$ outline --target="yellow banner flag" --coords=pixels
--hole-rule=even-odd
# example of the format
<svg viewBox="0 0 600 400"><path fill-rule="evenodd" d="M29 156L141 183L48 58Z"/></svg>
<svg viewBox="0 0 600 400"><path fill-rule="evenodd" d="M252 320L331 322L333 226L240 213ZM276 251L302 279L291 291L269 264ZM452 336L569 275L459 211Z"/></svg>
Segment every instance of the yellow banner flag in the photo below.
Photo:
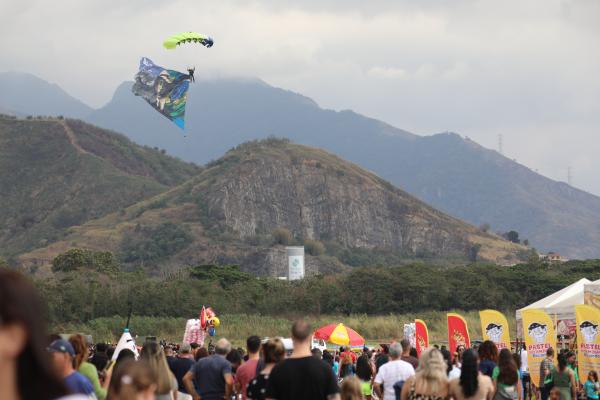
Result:
<svg viewBox="0 0 600 400"><path fill-rule="evenodd" d="M540 380L540 372L539 367L542 361L546 356L547 349L551 347L556 350L556 337L554 325L551 319L547 313L541 310L535 309L527 309L522 311L522 319L524 336L527 348L528 362L531 379L533 383L538 384Z"/></svg>
<svg viewBox="0 0 600 400"><path fill-rule="evenodd" d="M495 310L482 310L479 312L481 324L483 340L488 340L493 341L500 350L505 348L510 349L510 331L508 322L505 315Z"/></svg>
<svg viewBox="0 0 600 400"><path fill-rule="evenodd" d="M600 371L600 337L599 333L600 319L600 309L589 305L576 305L575 308L577 328L577 344L579 349L578 366L579 378L580 382L585 382L590 371Z"/></svg>

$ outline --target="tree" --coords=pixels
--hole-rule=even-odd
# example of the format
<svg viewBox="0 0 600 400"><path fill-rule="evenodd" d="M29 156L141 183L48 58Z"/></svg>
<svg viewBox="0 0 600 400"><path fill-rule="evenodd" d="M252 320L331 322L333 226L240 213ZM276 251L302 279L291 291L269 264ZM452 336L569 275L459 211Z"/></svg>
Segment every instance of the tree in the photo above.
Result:
<svg viewBox="0 0 600 400"><path fill-rule="evenodd" d="M514 243L520 243L519 237L519 233L517 231L511 230L505 234L505 238L510 241Z"/></svg>
<svg viewBox="0 0 600 400"><path fill-rule="evenodd" d="M288 245L292 242L293 238L292 234L291 233L288 229L282 228L277 228L273 230L272 235L274 244L284 245Z"/></svg>
<svg viewBox="0 0 600 400"><path fill-rule="evenodd" d="M490 229L491 227L489 223L482 223L479 228L482 232L487 233Z"/></svg>
<svg viewBox="0 0 600 400"><path fill-rule="evenodd" d="M530 240L526 239L524 240L523 241L523 245L525 246L529 246L529 241Z"/></svg>
<svg viewBox="0 0 600 400"><path fill-rule="evenodd" d="M96 252L85 249L73 248L64 253L62 253L55 257L52 262L52 272L70 272L82 269L87 269L100 272L113 273L119 271L119 263L111 252Z"/></svg>

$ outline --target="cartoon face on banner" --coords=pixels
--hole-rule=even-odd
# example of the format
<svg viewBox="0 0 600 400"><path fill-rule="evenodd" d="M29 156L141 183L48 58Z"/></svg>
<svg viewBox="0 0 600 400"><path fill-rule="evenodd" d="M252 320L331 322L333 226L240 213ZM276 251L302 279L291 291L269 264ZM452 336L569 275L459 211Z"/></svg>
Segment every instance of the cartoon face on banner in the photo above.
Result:
<svg viewBox="0 0 600 400"><path fill-rule="evenodd" d="M497 343L501 342L502 336L504 331L502 325L494 324L495 323L491 323L486 326L486 334L489 338L489 339L495 343Z"/></svg>
<svg viewBox="0 0 600 400"><path fill-rule="evenodd" d="M547 342L547 338L548 330L547 325L538 323L533 321L528 327L528 335L533 339L535 344L543 344Z"/></svg>
<svg viewBox="0 0 600 400"><path fill-rule="evenodd" d="M586 320L579 325L579 329L584 342L584 343L589 344L593 344L596 342L596 338L598 334L598 325L593 323L588 320Z"/></svg>

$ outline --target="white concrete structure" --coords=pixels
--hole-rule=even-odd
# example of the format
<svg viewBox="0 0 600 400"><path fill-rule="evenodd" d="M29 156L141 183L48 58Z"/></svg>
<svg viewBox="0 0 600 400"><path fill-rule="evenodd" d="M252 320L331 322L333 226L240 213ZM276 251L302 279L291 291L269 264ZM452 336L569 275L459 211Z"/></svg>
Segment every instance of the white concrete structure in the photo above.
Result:
<svg viewBox="0 0 600 400"><path fill-rule="evenodd" d="M288 280L298 280L304 278L305 274L304 253L304 246L292 246L290 247L286 247L286 251L288 260Z"/></svg>

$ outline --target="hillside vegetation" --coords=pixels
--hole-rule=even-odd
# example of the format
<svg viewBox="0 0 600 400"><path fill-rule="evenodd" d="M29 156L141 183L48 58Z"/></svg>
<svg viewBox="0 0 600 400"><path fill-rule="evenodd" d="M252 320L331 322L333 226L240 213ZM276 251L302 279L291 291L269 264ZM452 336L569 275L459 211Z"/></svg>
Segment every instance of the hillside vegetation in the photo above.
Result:
<svg viewBox="0 0 600 400"><path fill-rule="evenodd" d="M0 115L0 185L2 192L0 199L0 256L9 257L63 239L71 227L99 218L162 192L187 179L200 170L195 166L164 155L161 151L136 145L122 135L100 129L76 120L52 119L17 119Z"/></svg>
<svg viewBox="0 0 600 400"><path fill-rule="evenodd" d="M130 266L139 266L156 271L171 271L183 265L192 265L210 262L240 264L244 270L261 275L280 276L286 274L285 244L305 244L308 254L307 270L311 274L343 271L349 265L369 265L377 262L390 263L413 259L480 260L509 263L527 256L527 249L476 228L439 212L373 174L322 150L293 144L284 140L271 139L240 145L221 158L208 164L202 172L175 188L100 219L75 227L63 240L19 257L22 265L30 265L37 260L51 258L71 247L112 251Z"/></svg>

